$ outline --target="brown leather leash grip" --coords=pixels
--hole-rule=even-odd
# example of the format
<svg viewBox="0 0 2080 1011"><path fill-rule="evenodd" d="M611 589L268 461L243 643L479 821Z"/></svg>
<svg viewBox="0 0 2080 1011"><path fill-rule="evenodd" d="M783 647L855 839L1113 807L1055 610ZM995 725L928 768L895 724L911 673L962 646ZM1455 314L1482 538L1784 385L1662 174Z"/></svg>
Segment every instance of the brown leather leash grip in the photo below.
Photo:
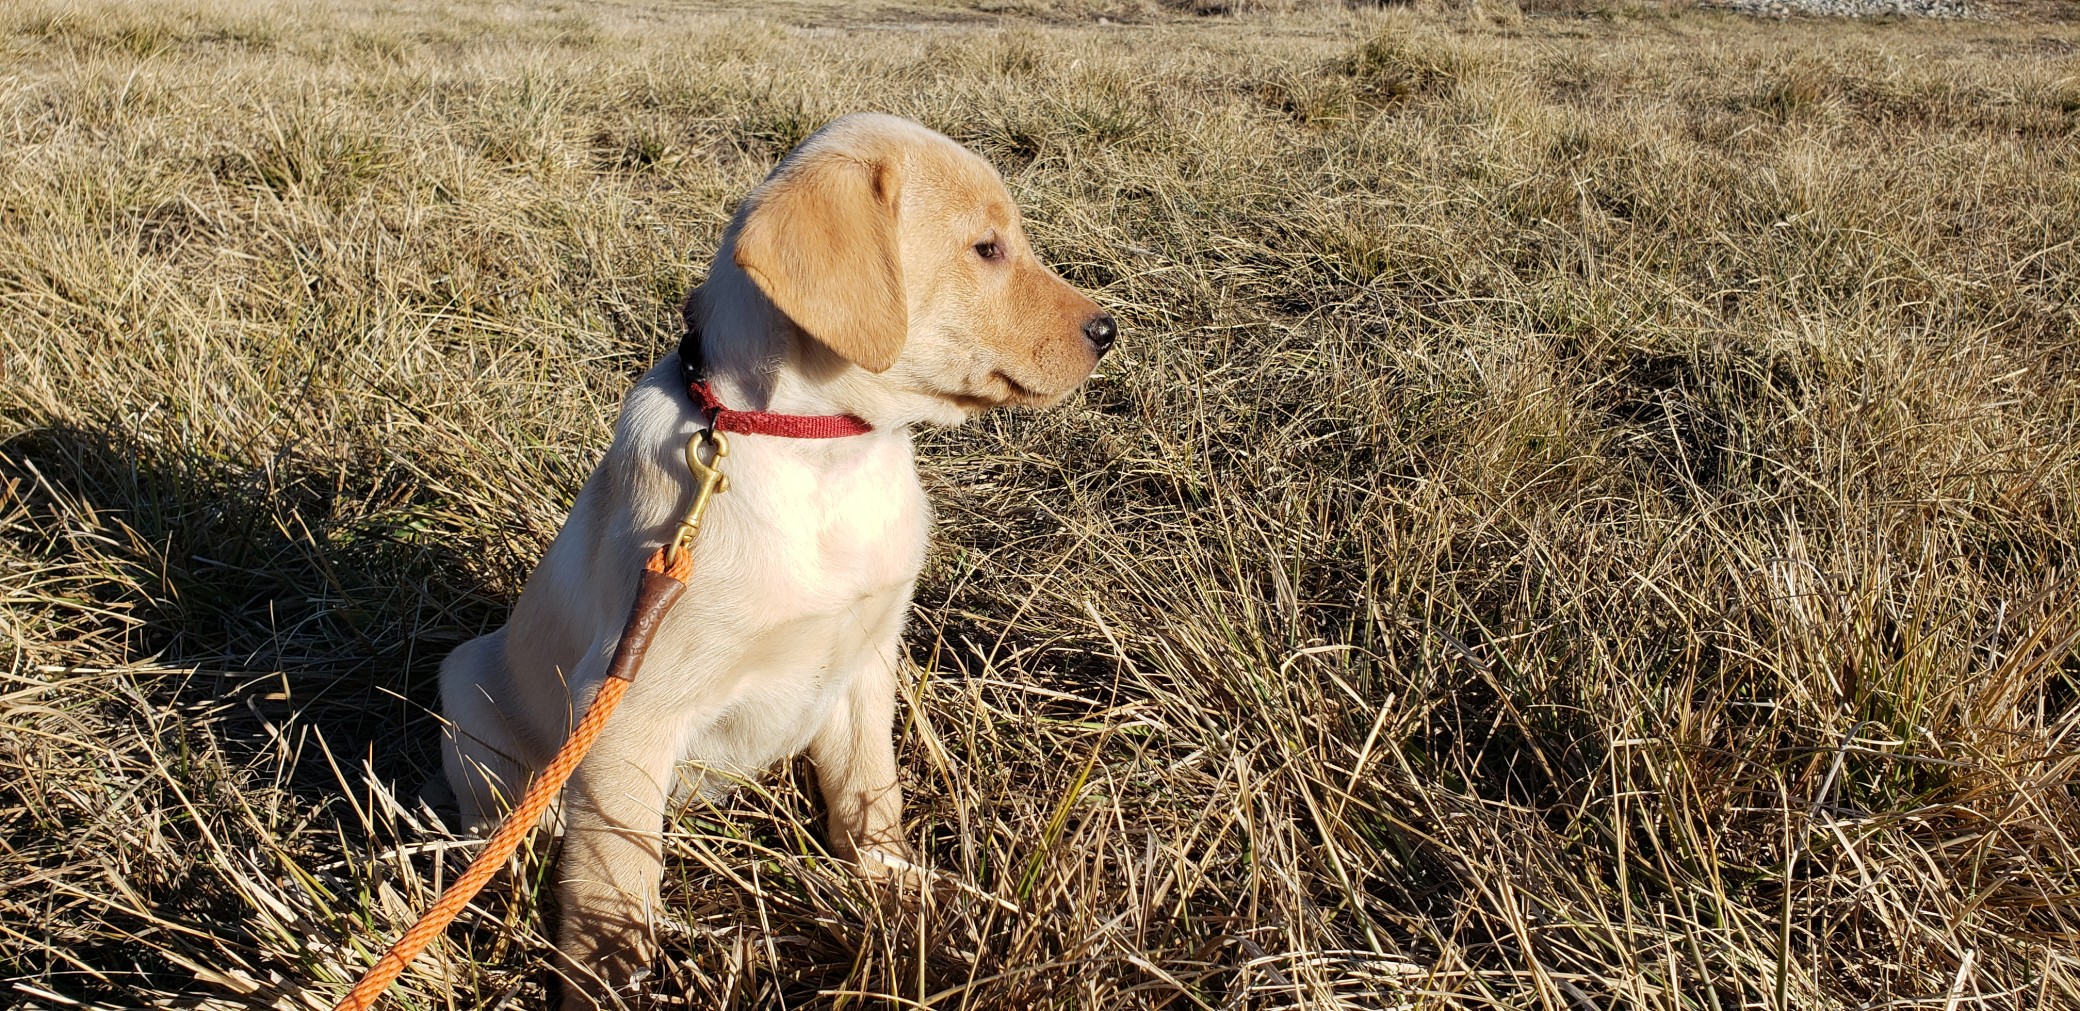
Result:
<svg viewBox="0 0 2080 1011"><path fill-rule="evenodd" d="M667 573L646 568L641 576L630 615L624 627L619 645L606 671L606 677L611 680L634 681L651 641L670 607L687 588L686 582Z"/></svg>
<svg viewBox="0 0 2080 1011"><path fill-rule="evenodd" d="M632 609L605 678L583 718L548 766L534 779L518 805L507 816L471 865L363 976L333 1011L366 1011L426 946L441 935L530 833L602 731L612 711L630 685L667 611L685 590L691 575L691 551L659 548L645 565Z"/></svg>

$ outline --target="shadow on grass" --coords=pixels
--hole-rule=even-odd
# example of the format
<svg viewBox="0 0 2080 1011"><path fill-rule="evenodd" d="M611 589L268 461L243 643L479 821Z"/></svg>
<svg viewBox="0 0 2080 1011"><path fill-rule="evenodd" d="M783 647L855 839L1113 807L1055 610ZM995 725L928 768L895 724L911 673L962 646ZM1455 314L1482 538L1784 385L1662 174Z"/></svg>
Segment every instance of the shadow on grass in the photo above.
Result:
<svg viewBox="0 0 2080 1011"><path fill-rule="evenodd" d="M424 484L364 463L285 450L256 465L172 449L108 429L51 424L0 442L0 485L11 484L18 521L0 533L23 558L71 574L72 607L103 617L81 620L60 663L111 665L149 660L195 673L140 682L150 703L176 713L210 713L211 729L234 757L254 756L269 740L265 724L294 722L318 728L334 757L367 762L377 776L410 791L436 765L436 671L447 650L501 621L524 571L492 571L481 533L437 500ZM305 796L339 791L339 775L311 748L283 784Z"/></svg>

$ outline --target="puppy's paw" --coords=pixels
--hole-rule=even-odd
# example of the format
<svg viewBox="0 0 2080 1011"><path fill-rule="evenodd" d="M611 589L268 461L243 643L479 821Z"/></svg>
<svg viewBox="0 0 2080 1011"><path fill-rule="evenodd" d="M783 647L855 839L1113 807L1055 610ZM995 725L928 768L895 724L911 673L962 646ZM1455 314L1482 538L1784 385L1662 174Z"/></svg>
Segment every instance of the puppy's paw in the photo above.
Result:
<svg viewBox="0 0 2080 1011"><path fill-rule="evenodd" d="M594 974L563 973L560 981L561 999L558 1003L559 1011L622 1011L626 1009L648 1009L655 1006L654 994L649 984L654 972L649 967L629 970L617 983L611 985Z"/></svg>
<svg viewBox="0 0 2080 1011"><path fill-rule="evenodd" d="M658 952L641 909L600 903L595 901L577 910L566 904L554 967L561 984L562 997L558 1006L564 1011L585 1011L648 1007Z"/></svg>
<svg viewBox="0 0 2080 1011"><path fill-rule="evenodd" d="M858 849L852 856L853 867L860 876L869 880L923 877L928 871L915 861L914 851L905 843L899 840Z"/></svg>
<svg viewBox="0 0 2080 1011"><path fill-rule="evenodd" d="M913 852L907 845L898 844L859 848L852 856L851 868L868 888L874 900L885 908L915 908L927 900L928 894L935 886L937 876L931 869L916 862Z"/></svg>

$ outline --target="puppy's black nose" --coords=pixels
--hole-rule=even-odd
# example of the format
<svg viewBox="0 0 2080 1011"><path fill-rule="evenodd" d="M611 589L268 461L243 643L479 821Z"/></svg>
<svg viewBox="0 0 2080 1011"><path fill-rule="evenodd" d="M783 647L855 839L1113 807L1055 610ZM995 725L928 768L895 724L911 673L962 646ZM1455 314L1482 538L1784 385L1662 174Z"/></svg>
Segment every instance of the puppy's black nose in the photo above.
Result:
<svg viewBox="0 0 2080 1011"><path fill-rule="evenodd" d="M1083 328L1084 335L1096 352L1101 356L1108 352L1115 343L1118 332L1114 318L1108 314L1100 314L1087 321Z"/></svg>

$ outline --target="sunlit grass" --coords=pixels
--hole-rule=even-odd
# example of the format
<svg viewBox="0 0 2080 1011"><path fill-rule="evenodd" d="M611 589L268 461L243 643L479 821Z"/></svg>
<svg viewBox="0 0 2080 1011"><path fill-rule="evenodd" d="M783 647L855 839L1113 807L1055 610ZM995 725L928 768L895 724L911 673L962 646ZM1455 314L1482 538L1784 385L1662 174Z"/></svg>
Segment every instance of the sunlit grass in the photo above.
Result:
<svg viewBox="0 0 2080 1011"><path fill-rule="evenodd" d="M0 992L27 1005L326 1007L469 852L397 803L432 768L434 664L501 618L600 451L627 383L675 341L673 306L699 275L734 200L825 119L868 107L919 117L999 163L1045 254L1122 318L1123 348L1070 406L920 435L939 522L909 645L915 673L902 732L910 833L939 883L915 908L886 904L826 858L804 765L674 821L661 991L694 1007L1669 1008L2080 1007L2074 798L2080 506L2080 114L2071 25L1772 23L1643 4L1554 19L1508 10L1299 10L1191 20L1157 5L703 11L441 3L344 13L254 0L229 5L27 4L0 11L0 760ZM396 1007L535 1006L548 969L540 860L405 978Z"/></svg>

